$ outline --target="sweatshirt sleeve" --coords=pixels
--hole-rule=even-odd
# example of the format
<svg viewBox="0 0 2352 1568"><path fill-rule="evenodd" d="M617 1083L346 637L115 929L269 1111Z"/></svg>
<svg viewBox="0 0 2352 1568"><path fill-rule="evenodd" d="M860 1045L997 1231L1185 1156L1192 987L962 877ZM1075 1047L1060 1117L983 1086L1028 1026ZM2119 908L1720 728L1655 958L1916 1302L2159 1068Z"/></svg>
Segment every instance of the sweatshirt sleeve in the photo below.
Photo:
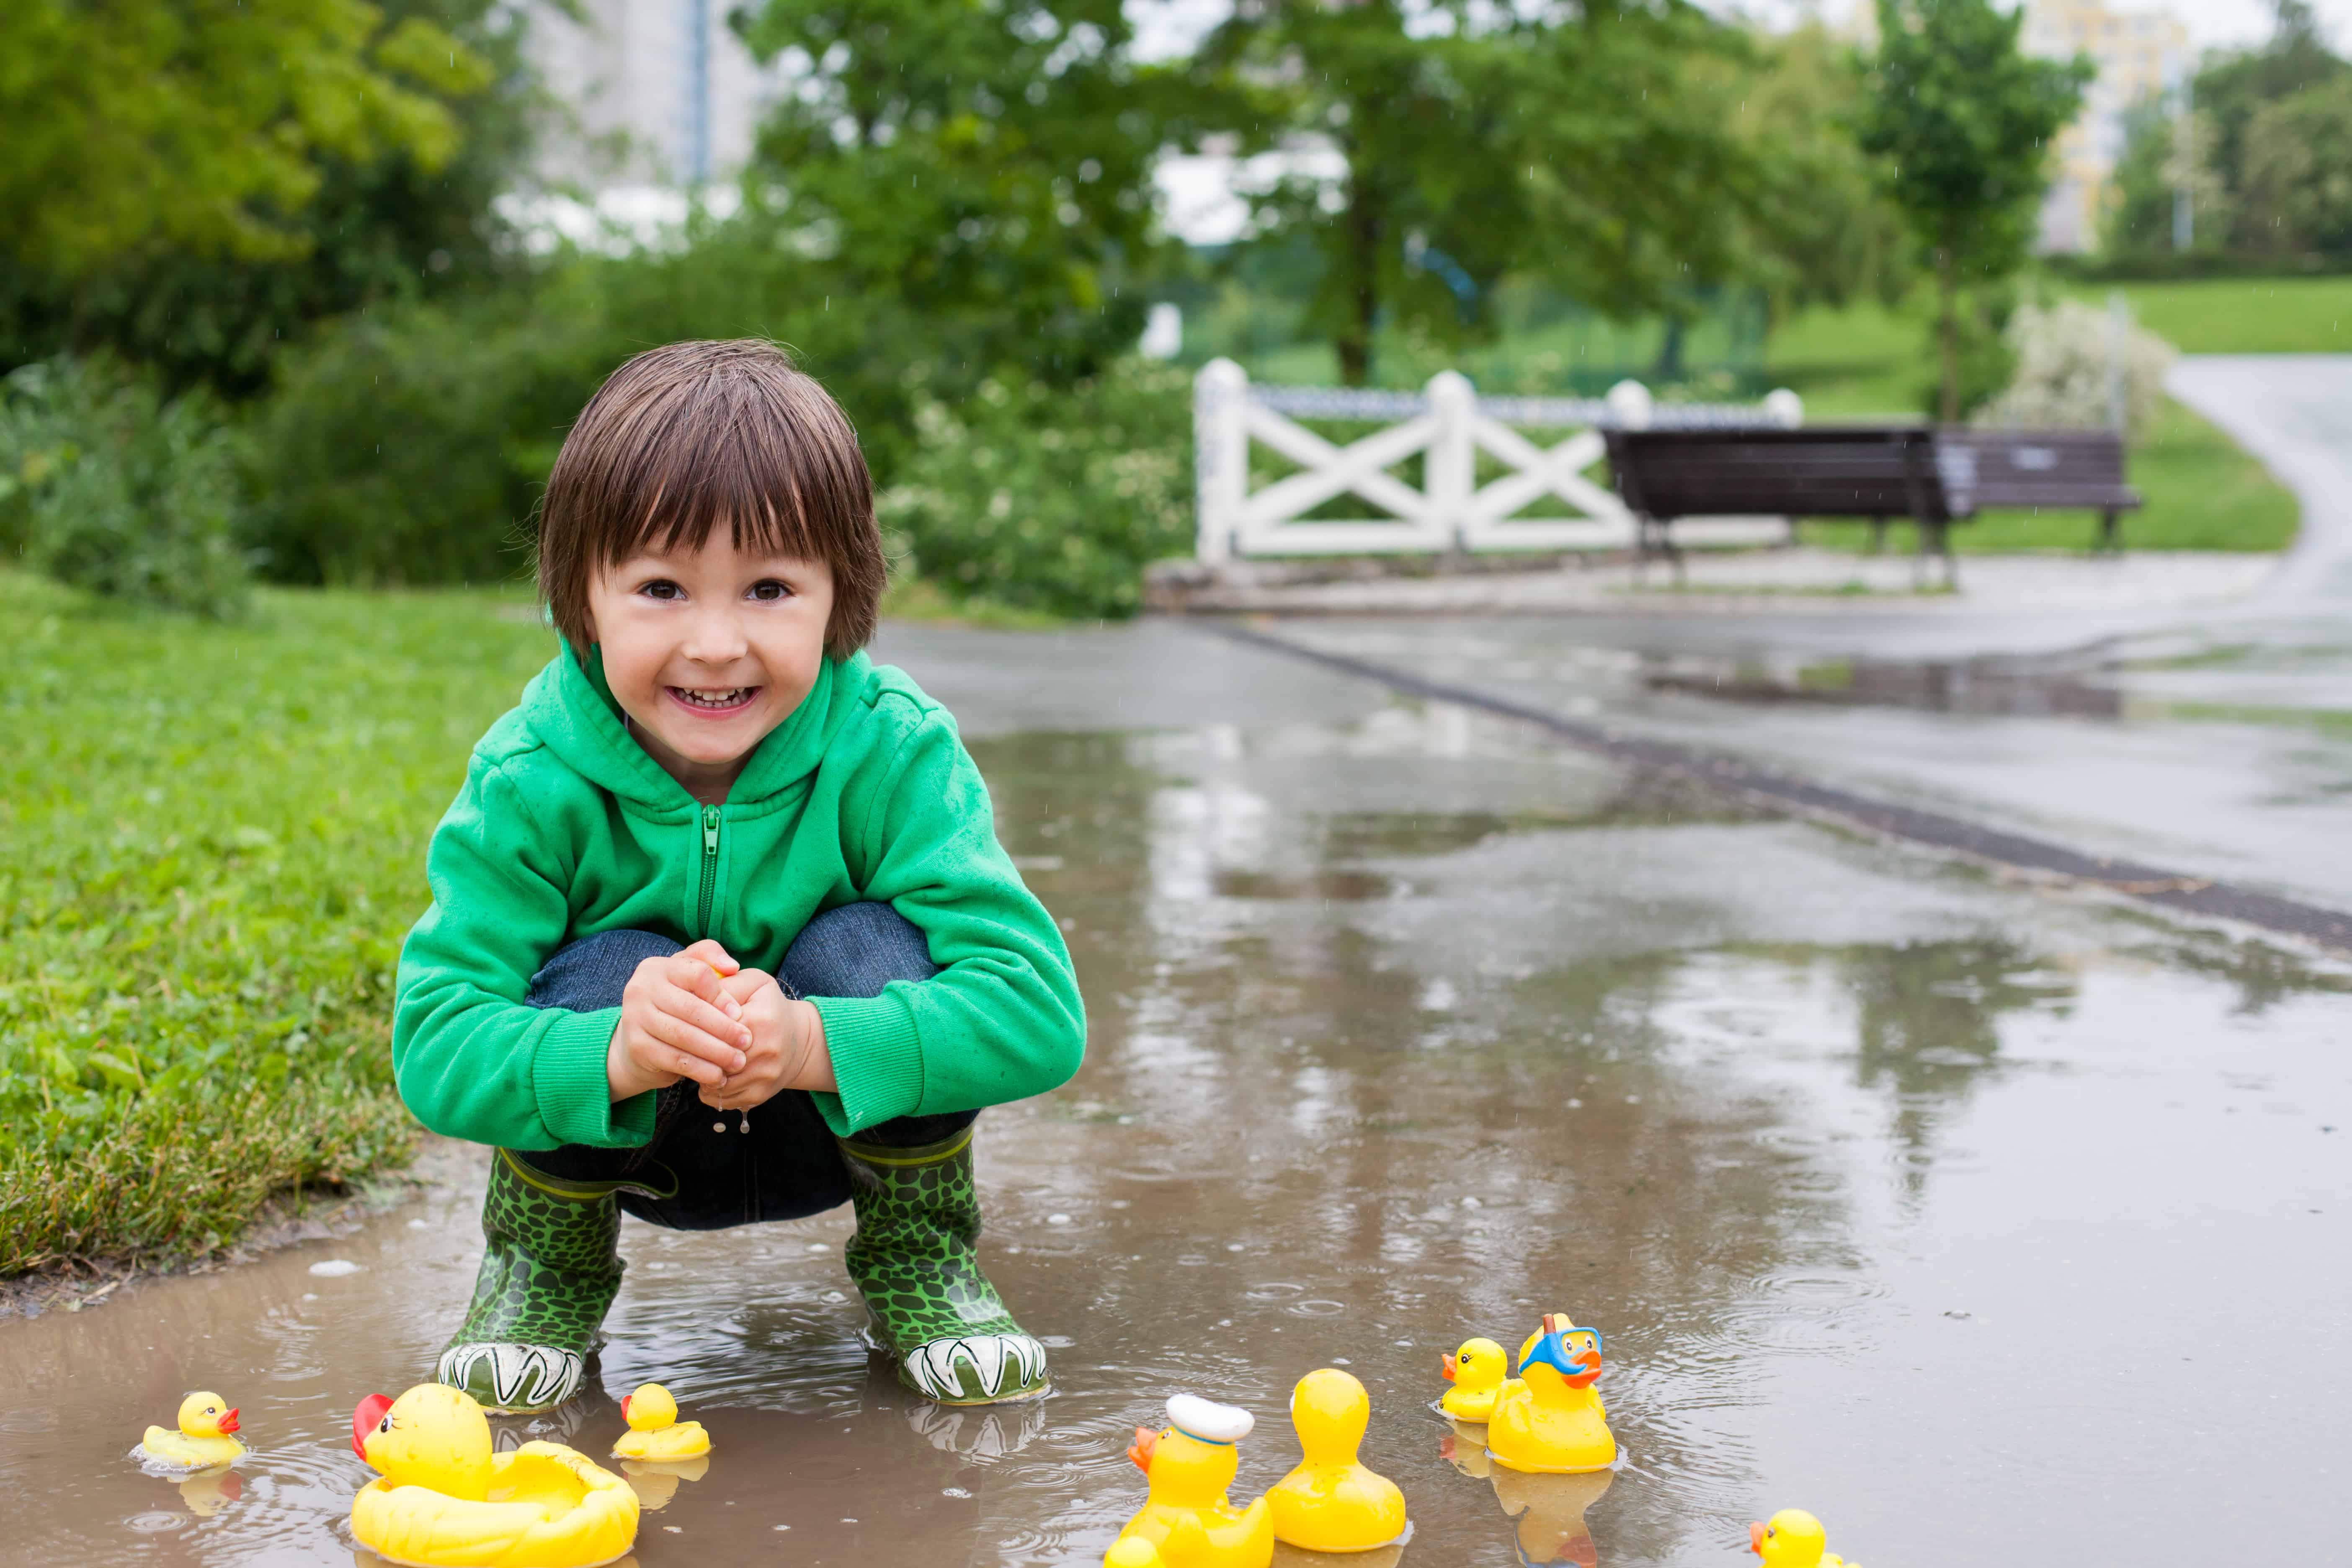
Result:
<svg viewBox="0 0 2352 1568"><path fill-rule="evenodd" d="M655 1095L640 1095L615 1105L610 1101L605 1056L620 1009L581 1012L523 1005L530 977L562 942L570 920L564 880L541 834L528 831L528 805L499 767L475 758L463 789L434 834L426 858L433 900L404 944L396 984L393 1047L395 1079L403 1100L421 1122L436 1132L516 1150L541 1150L570 1144L630 1148L645 1142L653 1130Z"/></svg>
<svg viewBox="0 0 2352 1568"><path fill-rule="evenodd" d="M925 935L939 973L926 983L894 982L875 998L812 998L822 1015L839 1092L814 1096L823 1115L840 1136L901 1116L974 1109L1046 1092L1069 1079L1081 1061L1085 1035L1084 1011L1068 952L1054 920L1026 888L995 837L992 805L983 782L945 711L934 710L900 742L862 833L869 875L862 897L887 900Z"/></svg>

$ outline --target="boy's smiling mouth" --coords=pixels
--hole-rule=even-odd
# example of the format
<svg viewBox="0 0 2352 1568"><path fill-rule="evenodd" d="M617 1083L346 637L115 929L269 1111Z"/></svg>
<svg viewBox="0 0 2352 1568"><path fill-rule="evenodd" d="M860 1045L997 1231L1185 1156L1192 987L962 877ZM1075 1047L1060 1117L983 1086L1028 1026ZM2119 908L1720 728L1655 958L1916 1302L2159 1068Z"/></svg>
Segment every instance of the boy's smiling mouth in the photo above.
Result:
<svg viewBox="0 0 2352 1568"><path fill-rule="evenodd" d="M698 714L722 716L744 710L755 701L762 689L757 686L713 689L692 689L667 685L664 689L668 696L681 706Z"/></svg>

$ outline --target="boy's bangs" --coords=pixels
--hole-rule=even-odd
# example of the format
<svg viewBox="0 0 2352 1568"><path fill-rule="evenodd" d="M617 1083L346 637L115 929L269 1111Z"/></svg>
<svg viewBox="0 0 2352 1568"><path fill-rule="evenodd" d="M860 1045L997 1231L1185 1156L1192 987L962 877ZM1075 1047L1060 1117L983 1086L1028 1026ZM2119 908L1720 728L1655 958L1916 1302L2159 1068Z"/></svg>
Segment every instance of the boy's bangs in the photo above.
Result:
<svg viewBox="0 0 2352 1568"><path fill-rule="evenodd" d="M640 460L614 475L615 504L606 514L615 525L602 552L605 565L616 566L641 553L700 550L723 521L737 552L820 560L828 554L812 527L805 479L790 458L793 443L787 438L758 440L738 416L706 433L686 427L644 450Z"/></svg>

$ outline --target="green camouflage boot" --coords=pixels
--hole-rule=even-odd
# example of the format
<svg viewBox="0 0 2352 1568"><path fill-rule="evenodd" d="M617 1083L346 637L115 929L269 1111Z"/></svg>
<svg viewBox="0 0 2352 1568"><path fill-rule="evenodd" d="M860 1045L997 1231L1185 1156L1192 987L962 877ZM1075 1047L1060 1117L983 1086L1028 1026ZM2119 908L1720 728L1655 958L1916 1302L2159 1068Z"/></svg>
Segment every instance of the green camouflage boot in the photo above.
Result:
<svg viewBox="0 0 2352 1568"><path fill-rule="evenodd" d="M920 1148L898 1149L840 1141L850 1175L858 1229L845 1249L845 1260L868 1307L867 1344L895 1356L901 1383L942 1405L977 1405L1035 1398L1048 1389L1045 1348L1018 1326L978 1267L975 1244L981 1226L971 1153L972 1130L968 1127L944 1142Z"/></svg>
<svg viewBox="0 0 2352 1568"><path fill-rule="evenodd" d="M580 1391L588 1357L602 1342L600 1325L619 1288L625 1266L617 1255L619 1182L574 1182L551 1177L528 1166L510 1151L496 1150L482 1215L486 1249L466 1320L436 1364L435 1381L464 1390L488 1411L533 1414L559 1405Z"/></svg>

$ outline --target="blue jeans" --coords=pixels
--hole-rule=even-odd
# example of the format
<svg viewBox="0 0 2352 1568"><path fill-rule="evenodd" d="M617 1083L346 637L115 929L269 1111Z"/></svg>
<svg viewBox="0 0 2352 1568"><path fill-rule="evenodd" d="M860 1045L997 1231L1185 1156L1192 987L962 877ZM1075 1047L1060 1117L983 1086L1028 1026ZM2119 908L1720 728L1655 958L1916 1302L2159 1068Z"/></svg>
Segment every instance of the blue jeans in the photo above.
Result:
<svg viewBox="0 0 2352 1568"><path fill-rule="evenodd" d="M806 1091L785 1089L747 1114L718 1111L700 1102L695 1083L685 1079L659 1092L654 1133L642 1148L613 1149L580 1145L518 1152L518 1158L551 1177L616 1184L623 1210L655 1224L680 1229L710 1229L761 1221L798 1218L839 1205L851 1197L850 1179L833 1134ZM925 981L936 973L923 933L887 902L858 902L823 911L805 924L777 967L777 980L791 996L875 997L893 980ZM532 978L525 1005L589 1011L620 1005L623 990L640 962L680 952L681 944L654 931L617 930L581 939L559 949ZM912 1149L946 1140L974 1121L976 1110L897 1119L859 1131L858 1143Z"/></svg>

